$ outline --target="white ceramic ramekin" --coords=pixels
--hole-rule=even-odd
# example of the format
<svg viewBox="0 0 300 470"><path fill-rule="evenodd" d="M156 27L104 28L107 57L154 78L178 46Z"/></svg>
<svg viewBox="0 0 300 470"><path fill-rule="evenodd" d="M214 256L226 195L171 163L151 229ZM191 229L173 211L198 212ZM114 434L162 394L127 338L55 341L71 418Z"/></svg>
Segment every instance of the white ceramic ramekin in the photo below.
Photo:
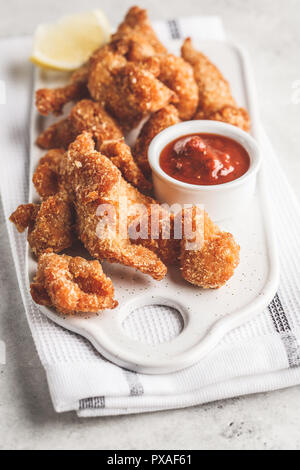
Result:
<svg viewBox="0 0 300 470"><path fill-rule="evenodd" d="M234 126L222 122L203 120L195 120L180 123L167 128L158 134L152 141L148 150L148 156L149 162L152 172L155 195L159 202L171 205L176 204L202 204L212 219L216 221L231 217L245 210L255 191L256 176L260 166L261 160L260 150L256 142L249 134ZM250 166L246 173L239 178L227 183L216 185L195 185L179 181L166 174L160 166L159 161L161 152L168 143L180 137L195 133L209 133L228 137L236 141L242 145L248 153L250 158Z"/></svg>

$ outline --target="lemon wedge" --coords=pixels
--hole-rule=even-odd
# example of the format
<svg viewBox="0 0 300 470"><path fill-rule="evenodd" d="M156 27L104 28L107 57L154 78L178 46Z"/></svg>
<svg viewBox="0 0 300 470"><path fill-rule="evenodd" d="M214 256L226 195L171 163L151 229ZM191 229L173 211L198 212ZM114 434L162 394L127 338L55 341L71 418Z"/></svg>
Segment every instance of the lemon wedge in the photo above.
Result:
<svg viewBox="0 0 300 470"><path fill-rule="evenodd" d="M42 67L47 68L70 71L76 69L82 65L96 49L109 41L110 35L110 26L108 20L101 10L95 10L93 11L76 14L66 17L61 18L57 23L51 24L43 24L38 27L35 33L32 53L30 59L34 63Z"/></svg>

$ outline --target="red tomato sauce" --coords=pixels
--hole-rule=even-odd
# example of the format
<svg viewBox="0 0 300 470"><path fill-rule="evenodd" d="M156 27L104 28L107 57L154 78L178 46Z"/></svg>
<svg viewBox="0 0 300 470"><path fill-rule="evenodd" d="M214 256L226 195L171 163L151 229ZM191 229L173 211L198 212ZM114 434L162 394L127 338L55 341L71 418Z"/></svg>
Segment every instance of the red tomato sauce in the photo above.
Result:
<svg viewBox="0 0 300 470"><path fill-rule="evenodd" d="M241 177L249 169L250 163L250 159L246 150L237 142L227 137L211 134L202 133L200 134L193 134L181 137L169 143L162 151L160 157L160 165L163 171L170 176L182 182L198 185L214 185L226 183Z"/></svg>

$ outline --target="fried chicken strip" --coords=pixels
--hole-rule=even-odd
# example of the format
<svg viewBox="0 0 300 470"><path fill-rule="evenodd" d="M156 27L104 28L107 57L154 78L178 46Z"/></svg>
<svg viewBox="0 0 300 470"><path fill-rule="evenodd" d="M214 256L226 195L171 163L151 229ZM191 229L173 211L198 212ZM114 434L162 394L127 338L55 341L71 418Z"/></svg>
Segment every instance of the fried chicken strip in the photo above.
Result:
<svg viewBox="0 0 300 470"><path fill-rule="evenodd" d="M124 140L120 140L118 141L107 141L103 142L103 144L99 146L99 151L110 159L113 164L120 170L124 178L130 183L137 188L143 192L149 193L152 188L152 183L146 179L142 172L135 161L132 155L130 147L126 144Z"/></svg>
<svg viewBox="0 0 300 470"><path fill-rule="evenodd" d="M119 168L126 180L143 191L149 192L153 185L146 179L133 158L130 148L126 144L121 130L115 121L103 108L100 103L94 102L90 100L81 100L72 109L68 118L65 120L53 125L38 137L37 143L44 148L53 147L65 143L64 147L67 147L80 134L84 131L91 132L96 142L96 148L110 158L117 167ZM46 176L45 172L50 173L51 169L49 170L42 161L35 173L34 180L37 185L41 186L42 181L39 182L42 176ZM44 185L50 184L50 182L45 181ZM52 175L49 174L49 180ZM58 152L54 150L50 152Z"/></svg>
<svg viewBox="0 0 300 470"><path fill-rule="evenodd" d="M141 246L135 246L130 242L127 232L127 222L140 215L139 211L153 202L151 198L145 196L123 179L119 170L108 158L95 150L95 145L90 133L82 133L71 145L63 161L63 176L74 202L77 218L77 231L80 239L93 258L106 259L111 262L116 262L136 268L158 280L163 278L166 273L166 267L153 252ZM125 217L125 229L122 228L121 216ZM126 207L122 207L125 202Z"/></svg>
<svg viewBox="0 0 300 470"><path fill-rule="evenodd" d="M247 111L242 108L238 108L234 98L231 93L229 82L223 76L219 70L205 55L200 52L195 50L189 37L184 42L181 49L182 57L191 64L194 70L194 75L199 91L199 104L197 113L193 119L216 119L236 125L247 131L250 129L250 120Z"/></svg>
<svg viewBox="0 0 300 470"><path fill-rule="evenodd" d="M235 241L231 233L221 231L209 218L206 212L196 206L185 212L185 218L190 219L194 231L200 229L202 233L198 242L193 238L184 235L181 246L181 270L183 278L192 284L206 288L218 288L224 285L232 276L239 263L239 255L240 247ZM194 250L193 246L189 246L191 242L197 245Z"/></svg>
<svg viewBox="0 0 300 470"><path fill-rule="evenodd" d="M179 237L176 239L175 230L175 218L173 213L168 210L162 205L157 204L153 204L148 207L147 212L131 223L128 229L129 236L132 242L138 245L141 245L153 251L167 265L175 265L179 266L181 249L181 242L182 236L181 221L179 221L180 227Z"/></svg>
<svg viewBox="0 0 300 470"><path fill-rule="evenodd" d="M140 168L146 177L149 177L151 174L151 169L148 162L148 148L153 138L160 132L164 129L172 125L179 123L180 121L178 110L172 105L169 105L164 108L153 114L149 119L143 126L137 139L135 145L133 152L134 158Z"/></svg>
<svg viewBox="0 0 300 470"><path fill-rule="evenodd" d="M160 59L160 71L159 78L164 84L175 92L178 97L178 103L175 105L179 112L180 119L184 120L188 120L192 118L197 110L198 102L198 88L194 78L193 69L190 64L181 58L169 53L168 55Z"/></svg>
<svg viewBox="0 0 300 470"><path fill-rule="evenodd" d="M36 143L40 148L45 149L62 148L66 149L71 142L76 138L76 132L72 124L72 121L68 118L66 118L54 123L50 126L43 132L39 136L36 141Z"/></svg>
<svg viewBox="0 0 300 470"><path fill-rule="evenodd" d="M103 46L92 54L92 55L88 62L75 71L71 76L70 83L63 87L52 89L44 88L36 91L36 106L40 114L45 116L51 113L59 116L62 112L64 105L71 101L77 101L81 99L89 97L89 92L87 86L90 69L90 64L101 50L100 54L104 54L109 51L113 52L113 51L117 52L121 56L127 52L128 52L129 44L124 41L113 41L115 42Z"/></svg>
<svg viewBox="0 0 300 470"><path fill-rule="evenodd" d="M85 64L74 72L71 77L71 82L64 87L53 89L39 89L36 93L36 106L40 114L45 116L51 113L57 115L61 114L64 106L67 102L78 100L88 96L87 84L89 67L88 64Z"/></svg>
<svg viewBox="0 0 300 470"><path fill-rule="evenodd" d="M143 229L139 226L139 233L143 233L143 237L132 238L132 228L138 224L136 220L128 227L132 242L150 249L156 253L167 265L176 265L180 267L183 278L192 284L205 288L218 288L225 284L232 275L239 262L239 247L230 233L222 232L217 225L213 223L202 208L195 206L179 212L175 215L157 204L148 209L148 212L139 218L139 224L146 227L146 237Z"/></svg>
<svg viewBox="0 0 300 470"><path fill-rule="evenodd" d="M32 178L33 183L37 192L42 199L45 199L49 197L54 195L59 192L60 180L60 163L63 155L65 151L64 149L51 149L41 158Z"/></svg>
<svg viewBox="0 0 300 470"><path fill-rule="evenodd" d="M58 312L66 315L70 315L79 312L97 312L106 309L111 309L116 307L118 303L114 298L114 289L111 279L105 275L99 262L95 260L88 261L80 257L72 257L65 255L58 255L54 253L44 253L39 257L37 274L30 286L30 289L33 300L40 305L54 306Z"/></svg>
<svg viewBox="0 0 300 470"><path fill-rule="evenodd" d="M239 108L235 106L226 105L219 110L210 112L206 112L201 110L198 110L193 119L205 119L218 121L225 122L232 125L236 126L249 133L251 125L250 118L247 111L243 108Z"/></svg>
<svg viewBox="0 0 300 470"><path fill-rule="evenodd" d="M136 37L137 34L145 40L153 49L156 54L167 54L167 50L161 43L158 39L150 23L148 18L147 11L138 7L139 6L134 6L129 9L126 15L124 21L120 24L118 28L115 36L120 37L125 35L127 36ZM129 60L133 60L132 58Z"/></svg>
<svg viewBox="0 0 300 470"><path fill-rule="evenodd" d="M116 122L104 109L100 103L92 102L94 101L86 99L78 102L71 110L69 116L65 119L56 123L51 126L38 137L37 143L40 147L45 149L62 147L64 148L68 148L69 144L74 141L77 136L85 130L92 132L97 142L101 142L105 140L117 140L123 138L123 133Z"/></svg>
<svg viewBox="0 0 300 470"><path fill-rule="evenodd" d="M70 204L64 194L60 193L49 197L40 204L25 204L21 205L14 211L10 217L10 221L14 223L19 232L24 232L28 227L28 242L34 254L38 256L45 251L49 249L55 252L59 252L71 246L73 241L73 233L72 229L73 223L73 216Z"/></svg>
<svg viewBox="0 0 300 470"><path fill-rule="evenodd" d="M176 94L167 87L159 80L154 76L158 71L153 65L153 60L143 63L128 62L125 57L120 54L104 48L94 55L90 62L90 70L88 84L89 91L93 99L100 102L107 110L118 122L125 131L133 129L141 120L145 116L162 108L170 102L177 99ZM155 74L152 73L154 67L155 69Z"/></svg>

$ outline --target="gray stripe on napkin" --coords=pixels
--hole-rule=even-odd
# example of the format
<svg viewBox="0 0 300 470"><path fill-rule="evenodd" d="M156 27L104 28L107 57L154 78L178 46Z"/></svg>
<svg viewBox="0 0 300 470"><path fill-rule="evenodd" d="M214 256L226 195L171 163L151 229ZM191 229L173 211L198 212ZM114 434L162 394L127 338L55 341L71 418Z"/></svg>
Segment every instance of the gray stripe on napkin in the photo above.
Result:
<svg viewBox="0 0 300 470"><path fill-rule="evenodd" d="M129 387L130 395L131 396L140 396L144 394L144 389L142 383L140 382L138 374L135 372L124 370L124 373Z"/></svg>
<svg viewBox="0 0 300 470"><path fill-rule="evenodd" d="M179 39L183 36L182 35L180 31L180 28L178 20L174 19L170 20L168 20L167 23L170 31L171 37L171 39Z"/></svg>
<svg viewBox="0 0 300 470"><path fill-rule="evenodd" d="M274 298L268 307L270 313L276 330L282 339L287 355L290 368L300 366L300 346L295 336L292 332L289 322L284 310L280 299L277 293Z"/></svg>
<svg viewBox="0 0 300 470"><path fill-rule="evenodd" d="M79 400L79 410L90 409L94 409L105 408L105 397L103 396L99 396L101 397L92 397L84 399Z"/></svg>

